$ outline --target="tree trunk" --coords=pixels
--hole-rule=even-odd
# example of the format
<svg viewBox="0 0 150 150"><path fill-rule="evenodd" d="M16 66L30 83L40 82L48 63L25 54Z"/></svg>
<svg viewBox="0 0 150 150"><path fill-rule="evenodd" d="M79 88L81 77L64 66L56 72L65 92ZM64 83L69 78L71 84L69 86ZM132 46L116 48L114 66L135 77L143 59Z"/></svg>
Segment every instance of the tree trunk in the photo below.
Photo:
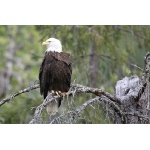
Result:
<svg viewBox="0 0 150 150"><path fill-rule="evenodd" d="M150 69L150 53L147 53L146 57L145 58L145 66L141 80L137 75L135 75L130 77L126 77L121 80L118 81L116 85L116 97L118 101L120 104L121 111L123 112L124 116L119 116L116 112L115 117L115 123L138 124L149 123L149 114L150 92Z"/></svg>
<svg viewBox="0 0 150 150"><path fill-rule="evenodd" d="M15 33L16 35L17 28L16 30L17 26L6 26L6 30L8 39L8 45L5 55L5 64L4 68L0 74L0 98L4 96L5 96L7 88L8 89L10 85L11 76L12 77L13 70L12 66L13 68L13 62L15 58L15 53L17 49L17 46L16 41L14 37Z"/></svg>
<svg viewBox="0 0 150 150"><path fill-rule="evenodd" d="M90 41L90 54L89 69L90 83L91 88L92 87L97 87L97 82L98 68L98 57L96 53L95 44L94 40L92 38Z"/></svg>

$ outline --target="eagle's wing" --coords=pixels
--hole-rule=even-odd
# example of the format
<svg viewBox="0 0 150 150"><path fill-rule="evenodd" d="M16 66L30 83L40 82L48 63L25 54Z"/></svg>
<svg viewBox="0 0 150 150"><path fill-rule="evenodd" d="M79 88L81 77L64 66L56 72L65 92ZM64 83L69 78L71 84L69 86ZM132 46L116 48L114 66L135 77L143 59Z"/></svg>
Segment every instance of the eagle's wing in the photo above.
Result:
<svg viewBox="0 0 150 150"><path fill-rule="evenodd" d="M44 98L45 99L48 93L49 89L50 80L52 76L51 75L51 70L50 63L51 62L47 61L51 59L47 59L47 58L46 54L43 60L39 71L39 75L40 87L40 92L42 96L43 94Z"/></svg>

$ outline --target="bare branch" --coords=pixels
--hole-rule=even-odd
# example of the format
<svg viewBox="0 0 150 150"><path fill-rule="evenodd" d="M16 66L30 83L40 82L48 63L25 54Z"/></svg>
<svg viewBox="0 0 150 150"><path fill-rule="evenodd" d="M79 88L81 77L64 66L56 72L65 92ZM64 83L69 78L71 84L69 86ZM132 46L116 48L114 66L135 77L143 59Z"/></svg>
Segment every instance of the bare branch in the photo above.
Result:
<svg viewBox="0 0 150 150"><path fill-rule="evenodd" d="M39 88L39 84L35 84L37 85L34 85L19 91L20 92L17 92L9 97L4 99L0 101L0 106L1 106L7 102L8 102L13 99L13 98L22 94L23 93L25 93L35 89Z"/></svg>
<svg viewBox="0 0 150 150"><path fill-rule="evenodd" d="M104 95L113 101L115 101L115 98L110 94L101 90L102 89L88 87L78 84L73 84L72 83L71 88L75 88L76 90L77 95L79 93L91 93L96 95L97 96ZM17 92L9 97L4 99L0 101L0 106L1 106L7 102L8 102L13 99L13 98L22 94L23 93L25 93L35 89L39 88L39 84L38 84L31 86L19 91L20 92ZM69 96L74 94L74 90L73 91L69 91L67 94L68 96L69 94Z"/></svg>
<svg viewBox="0 0 150 150"><path fill-rule="evenodd" d="M103 103L101 102L109 103L114 109L117 114L118 112L118 114L122 119L123 120L124 120L124 116L125 116L121 109L120 108L117 104L106 97L104 96L98 97L100 96L96 96L96 97L87 101L83 104L77 107L75 110L69 111L59 116L54 118L50 123L50 124L57 123L73 123L80 115L80 113L84 111L87 107L88 106L96 102L100 103L101 104ZM65 117L66 119L68 115L69 117L67 118L70 118L66 121L65 122Z"/></svg>
<svg viewBox="0 0 150 150"><path fill-rule="evenodd" d="M132 66L140 70L141 71L143 71L143 69L138 66L134 64L131 64Z"/></svg>
<svg viewBox="0 0 150 150"><path fill-rule="evenodd" d="M77 95L79 93L91 93L97 96L102 96L103 95L110 99L112 101L116 102L116 100L114 96L113 96L109 93L101 90L101 89L89 87L78 84L72 84L72 88L75 88L76 90ZM69 95L73 93L71 92L67 94L69 94Z"/></svg>
<svg viewBox="0 0 150 150"><path fill-rule="evenodd" d="M50 92L49 94L44 100L42 104L37 107L34 114L34 118L30 121L30 125L31 124L41 123L41 115L42 111L48 103L61 97L57 96L53 96Z"/></svg>
<svg viewBox="0 0 150 150"><path fill-rule="evenodd" d="M85 102L85 103L78 107L73 111L68 111L68 112L64 114L59 116L60 117L56 117L49 123L52 124L61 120L65 120L64 119L69 113L70 119L70 123L74 123L72 122L78 117L80 113L86 109L86 107L99 100L99 97L95 97L95 98L89 100Z"/></svg>
<svg viewBox="0 0 150 150"><path fill-rule="evenodd" d="M88 87L78 84L72 84L70 89L72 90L68 91L67 95L70 96L81 93L91 93L97 95L95 96L100 96L104 95L105 97L109 98L109 101L115 101L115 100L112 95L108 93L101 90L102 89ZM50 102L60 97L58 96L53 96L50 94L49 94L41 105L38 106L34 114L34 118L32 119L30 123L41 123L40 117L41 119L41 113L45 106ZM96 97L96 99L88 100L90 101L85 102L85 104L84 104L71 113L72 114L73 112L72 118L74 118L73 120L75 119L74 117L76 116L82 111L90 104L96 100L98 100L99 97ZM59 119L64 116L63 115L60 117L56 119ZM56 120L51 121L53 122Z"/></svg>

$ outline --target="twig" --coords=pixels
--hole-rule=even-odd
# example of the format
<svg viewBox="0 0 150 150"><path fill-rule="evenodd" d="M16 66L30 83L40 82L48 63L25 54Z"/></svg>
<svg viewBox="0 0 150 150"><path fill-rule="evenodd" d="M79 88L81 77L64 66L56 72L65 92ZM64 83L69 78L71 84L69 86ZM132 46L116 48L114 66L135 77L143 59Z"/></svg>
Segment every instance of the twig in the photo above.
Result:
<svg viewBox="0 0 150 150"><path fill-rule="evenodd" d="M49 94L44 100L42 104L37 107L34 114L34 118L30 121L30 125L31 124L41 123L41 119L40 121L41 118L41 115L42 111L48 103L52 101L58 99L56 98L61 98L58 96L52 96L52 95L50 92Z"/></svg>
<svg viewBox="0 0 150 150"><path fill-rule="evenodd" d="M131 64L132 66L138 69L143 72L143 69L136 65L135 64Z"/></svg>
<svg viewBox="0 0 150 150"><path fill-rule="evenodd" d="M23 93L25 93L35 89L39 88L39 84L35 84L37 85L34 85L19 91L20 92L17 92L9 97L4 99L0 101L0 106L6 103L7 102L8 102L15 97L21 95Z"/></svg>
<svg viewBox="0 0 150 150"><path fill-rule="evenodd" d="M125 115L123 111L121 109L119 104L118 106L118 103L111 101L108 97L102 96L99 100L99 102L103 101L107 103L109 103L109 105L113 107L114 111L120 116L122 122L125 122Z"/></svg>
<svg viewBox="0 0 150 150"><path fill-rule="evenodd" d="M79 117L79 115L82 111L86 109L86 107L99 100L99 97L95 97L95 98L89 100L85 102L85 103L78 107L73 111L68 111L68 112L64 114L59 116L59 117L54 118L50 123L50 124L55 123L55 121L63 119L64 121L65 115L66 117L69 113L70 114L71 122L72 124L73 122L76 118L78 115Z"/></svg>

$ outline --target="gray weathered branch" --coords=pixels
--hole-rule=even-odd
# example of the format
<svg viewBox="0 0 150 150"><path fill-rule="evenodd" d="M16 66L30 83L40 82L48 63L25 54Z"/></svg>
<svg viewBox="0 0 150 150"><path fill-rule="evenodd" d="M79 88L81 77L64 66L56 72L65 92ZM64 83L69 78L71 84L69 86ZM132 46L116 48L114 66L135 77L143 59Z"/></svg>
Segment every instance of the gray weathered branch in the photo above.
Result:
<svg viewBox="0 0 150 150"><path fill-rule="evenodd" d="M50 124L60 123L72 123L80 116L81 112L83 112L87 107L88 106L90 105L91 107L91 104L96 103L98 104L99 103L101 104L102 102L109 103L114 109L115 110L116 110L119 115L123 118L125 114L123 113L117 104L106 97L104 96L98 97L100 96L96 96L95 98L87 100L86 102L79 106L74 109L76 110L69 111L57 117L55 117L51 122L50 120ZM65 119L68 115L69 117L69 119L65 122Z"/></svg>
<svg viewBox="0 0 150 150"><path fill-rule="evenodd" d="M20 92L17 92L9 97L4 99L0 101L0 106L6 103L7 102L8 102L13 99L13 98L22 94L23 93L25 93L35 89L39 88L39 84L35 84L37 85L34 85L19 91Z"/></svg>
<svg viewBox="0 0 150 150"><path fill-rule="evenodd" d="M48 103L60 97L58 96L53 96L50 92L49 94L45 99L42 104L37 107L34 114L34 118L30 121L30 124L34 124L41 123L41 115L42 111Z"/></svg>
<svg viewBox="0 0 150 150"><path fill-rule="evenodd" d="M71 88L75 88L76 90L76 94L81 93L90 93L94 94L98 96L102 94L103 95L104 95L109 98L113 101L115 101L115 98L110 94L101 90L102 89L88 87L78 84L73 84L72 83ZM32 86L31 86L19 91L20 92L17 92L9 97L4 99L0 101L0 106L11 100L15 97L20 95L21 94L28 92L35 89L39 88L39 84L37 84ZM66 94L70 96L74 94L74 91L70 91Z"/></svg>
<svg viewBox="0 0 150 150"><path fill-rule="evenodd" d="M72 84L72 87L76 89L76 94L81 93L91 93L97 96L99 96L103 95L110 99L112 101L116 102L116 101L115 97L111 94L105 91L102 91L101 89L89 87L78 84Z"/></svg>
<svg viewBox="0 0 150 150"><path fill-rule="evenodd" d="M99 100L99 98L97 95L96 97L85 102L85 103L78 107L73 111L69 111L66 113L54 118L50 123L50 124L57 123L55 122L61 123L61 120L65 121L64 120L64 119L69 113L70 118L69 122L66 123L73 123L74 120L78 117L80 113L86 109L86 107Z"/></svg>
<svg viewBox="0 0 150 150"><path fill-rule="evenodd" d="M102 90L97 88L93 88L85 86L78 84L72 84L70 90L67 94L69 96L75 96L76 94L83 93L91 93L96 95L97 96L105 95L105 96L114 100L115 102L115 100L112 95L106 92L102 91ZM52 101L60 97L58 96L53 96L50 94L49 94L41 105L39 105L35 111L34 116L34 118L29 122L32 123L41 123L41 119L40 121L42 111L47 104ZM85 108L84 106L83 108ZM85 104L86 106L86 103Z"/></svg>

